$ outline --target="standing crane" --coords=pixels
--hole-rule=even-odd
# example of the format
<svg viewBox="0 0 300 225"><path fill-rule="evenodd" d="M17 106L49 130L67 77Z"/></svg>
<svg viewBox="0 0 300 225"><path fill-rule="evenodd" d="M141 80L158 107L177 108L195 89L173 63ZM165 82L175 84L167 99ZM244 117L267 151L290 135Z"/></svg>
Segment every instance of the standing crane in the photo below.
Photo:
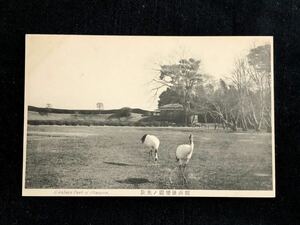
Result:
<svg viewBox="0 0 300 225"><path fill-rule="evenodd" d="M183 177L184 183L187 183L187 180L184 174L185 170L186 167L188 163L192 156L194 147L193 139L193 135L191 134L190 133L189 140L190 144L183 144L178 146L176 150L176 159L179 163L179 169L181 172Z"/></svg>

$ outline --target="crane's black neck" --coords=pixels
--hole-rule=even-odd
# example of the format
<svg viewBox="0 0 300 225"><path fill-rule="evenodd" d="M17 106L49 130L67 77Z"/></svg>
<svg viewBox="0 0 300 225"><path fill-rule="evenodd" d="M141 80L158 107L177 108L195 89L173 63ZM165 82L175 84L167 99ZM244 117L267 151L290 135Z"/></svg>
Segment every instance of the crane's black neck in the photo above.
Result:
<svg viewBox="0 0 300 225"><path fill-rule="evenodd" d="M146 138L147 134L145 134L141 139L141 140L143 144Z"/></svg>

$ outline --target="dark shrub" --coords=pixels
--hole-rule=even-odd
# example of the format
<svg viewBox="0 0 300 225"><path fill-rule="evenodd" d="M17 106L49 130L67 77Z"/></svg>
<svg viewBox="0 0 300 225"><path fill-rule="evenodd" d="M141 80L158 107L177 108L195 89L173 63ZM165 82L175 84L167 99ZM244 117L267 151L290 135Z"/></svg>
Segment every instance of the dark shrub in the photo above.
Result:
<svg viewBox="0 0 300 225"><path fill-rule="evenodd" d="M105 123L102 121L94 121L93 120L92 125L97 126L103 126Z"/></svg>
<svg viewBox="0 0 300 225"><path fill-rule="evenodd" d="M73 126L77 126L79 124L75 121L70 121L70 125Z"/></svg>
<svg viewBox="0 0 300 225"><path fill-rule="evenodd" d="M27 123L29 125L40 125L40 121L38 120L28 120Z"/></svg>
<svg viewBox="0 0 300 225"><path fill-rule="evenodd" d="M65 124L64 121L56 121L56 125L64 125Z"/></svg>
<svg viewBox="0 0 300 225"><path fill-rule="evenodd" d="M149 122L160 121L160 117L158 116L148 116L150 117L143 118L139 121L143 122Z"/></svg>
<svg viewBox="0 0 300 225"><path fill-rule="evenodd" d="M160 126L160 122L159 121L154 121L153 124L152 122L153 126L157 126L155 127Z"/></svg>
<svg viewBox="0 0 300 225"><path fill-rule="evenodd" d="M119 113L119 117L129 117L131 114L131 109L127 107L123 107L125 108L121 108L118 113Z"/></svg>
<svg viewBox="0 0 300 225"><path fill-rule="evenodd" d="M111 126L118 126L119 125L119 121L107 121L106 125Z"/></svg>
<svg viewBox="0 0 300 225"><path fill-rule="evenodd" d="M153 113L147 111L147 113L146 111L143 115L142 113L142 116L151 116L152 114Z"/></svg>
<svg viewBox="0 0 300 225"><path fill-rule="evenodd" d="M133 124L127 121L122 121L122 123L121 121L119 125L122 126L130 126Z"/></svg>
<svg viewBox="0 0 300 225"><path fill-rule="evenodd" d="M146 122L141 122L141 126L145 127L146 126L149 124Z"/></svg>
<svg viewBox="0 0 300 225"><path fill-rule="evenodd" d="M90 121L82 121L82 125L85 126L89 126L93 123Z"/></svg>
<svg viewBox="0 0 300 225"><path fill-rule="evenodd" d="M131 114L132 110L130 108L126 107L120 109L119 110L110 116L109 118L116 118L127 117L131 116Z"/></svg>
<svg viewBox="0 0 300 225"><path fill-rule="evenodd" d="M137 121L133 123L133 126L140 126L140 121Z"/></svg>
<svg viewBox="0 0 300 225"><path fill-rule="evenodd" d="M46 121L45 119L44 123L41 124L46 125L56 125L57 123L56 122L58 121L54 120L52 120Z"/></svg>
<svg viewBox="0 0 300 225"><path fill-rule="evenodd" d="M38 115L44 116L48 116L48 112L42 111L38 112L40 114Z"/></svg>

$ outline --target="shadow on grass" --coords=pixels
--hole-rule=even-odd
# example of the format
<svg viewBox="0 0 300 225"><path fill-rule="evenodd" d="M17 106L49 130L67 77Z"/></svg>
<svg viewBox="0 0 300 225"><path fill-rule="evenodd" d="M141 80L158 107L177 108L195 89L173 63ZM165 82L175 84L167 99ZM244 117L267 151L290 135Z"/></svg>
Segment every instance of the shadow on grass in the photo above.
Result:
<svg viewBox="0 0 300 225"><path fill-rule="evenodd" d="M103 163L111 165L120 166L125 166L140 167L145 167L145 165L131 164L118 162L104 161L103 162Z"/></svg>
<svg viewBox="0 0 300 225"><path fill-rule="evenodd" d="M144 178L126 178L128 179L120 180L116 180L116 182L121 183L130 184L134 186L134 188L138 188L138 187L140 184L151 183L148 179Z"/></svg>

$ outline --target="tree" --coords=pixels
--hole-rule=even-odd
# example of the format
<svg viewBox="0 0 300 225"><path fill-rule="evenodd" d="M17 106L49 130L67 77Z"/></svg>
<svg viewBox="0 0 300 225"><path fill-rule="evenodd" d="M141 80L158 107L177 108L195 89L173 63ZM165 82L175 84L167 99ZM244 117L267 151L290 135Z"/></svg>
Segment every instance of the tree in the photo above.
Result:
<svg viewBox="0 0 300 225"><path fill-rule="evenodd" d="M249 93L250 93L251 81L248 71L249 70L249 66L247 62L244 58L243 58L236 60L232 74L231 78L233 85L237 91L238 104L240 116L240 121L242 128L244 131L248 130L248 123L247 118L249 115L249 104L251 103L251 99Z"/></svg>
<svg viewBox="0 0 300 225"><path fill-rule="evenodd" d="M199 74L200 62L193 59L182 59L178 63L165 65L161 65L159 79L154 81L160 85L153 89L157 91L159 88L168 87L159 97L159 106L171 103L178 103L184 106L185 124L188 125L188 119L192 112L204 115L204 121L206 121L206 115L209 114L216 122L220 122L235 131L240 127L245 131L249 129L254 129L258 131L264 128L271 132L271 46L267 44L249 50L249 54L244 57L236 60L228 80L220 79L217 84L209 77L204 74Z"/></svg>
<svg viewBox="0 0 300 225"><path fill-rule="evenodd" d="M258 132L263 124L266 126L268 131L272 130L271 129L271 47L268 43L267 45L259 46L250 50L250 52L247 56L248 61L249 65L249 75L254 85L252 100L251 104L253 121L255 125L255 128Z"/></svg>
<svg viewBox="0 0 300 225"><path fill-rule="evenodd" d="M178 97L178 103L182 104L184 108L185 120L185 125L188 125L189 121L188 120L191 108L191 102L194 91L195 86L202 81L202 76L199 72L200 64L200 60L196 60L192 58L188 59L182 59L177 63L169 65L160 65L160 73L159 80L154 80L160 85L153 89L157 91L159 88L166 87L170 89L169 92L174 91Z"/></svg>
<svg viewBox="0 0 300 225"><path fill-rule="evenodd" d="M265 73L270 75L271 71L271 46L270 44L266 44L266 45L259 46L250 50L249 54L247 55L248 61L249 64L255 68L258 72Z"/></svg>
<svg viewBox="0 0 300 225"><path fill-rule="evenodd" d="M102 111L104 107L103 103L99 102L96 104L96 106L99 111L99 115L101 113L101 109Z"/></svg>
<svg viewBox="0 0 300 225"><path fill-rule="evenodd" d="M271 70L270 65L270 46L264 45L250 50L249 54L244 58L236 59L231 76L231 82L227 85L224 80L220 80L220 88L215 92L214 97L211 102L212 106L210 111L219 116L219 119L229 126L232 130L236 130L239 124L245 132L250 126L259 132L263 124L270 132L271 116L271 97L270 87L271 85L270 74Z"/></svg>
<svg viewBox="0 0 300 225"><path fill-rule="evenodd" d="M161 93L159 97L158 104L159 107L167 104L178 103L180 102L180 97L176 91L170 88L167 88L166 90Z"/></svg>
<svg viewBox="0 0 300 225"><path fill-rule="evenodd" d="M211 109L207 103L211 100L215 90L215 82L212 78L212 77L207 74L203 74L202 77L202 82L199 82L195 87L194 93L192 97L191 106L191 110L195 113L199 115L202 115L205 123L207 123L207 117L210 112Z"/></svg>
<svg viewBox="0 0 300 225"><path fill-rule="evenodd" d="M244 58L236 59L231 76L231 82L227 83L221 79L219 85L219 87L215 92L213 96L209 101L210 105L209 109L211 113L228 126L234 131L237 130L237 126L241 126L244 131L248 130L249 127L253 128L257 131L261 130L262 124L269 132L271 129L271 74L270 45L264 45L250 50L249 54Z"/></svg>
<svg viewBox="0 0 300 225"><path fill-rule="evenodd" d="M52 105L49 103L46 104L46 109L43 115L47 115L48 117L48 113L51 112Z"/></svg>
<svg viewBox="0 0 300 225"><path fill-rule="evenodd" d="M264 45L250 50L249 54L244 58L236 59L231 76L231 82L227 85L224 80L220 80L220 90L217 90L212 101L213 108L212 112L219 115L219 119L229 126L232 130L236 130L238 125L239 124L245 132L250 127L254 128L258 132L263 125L270 131L271 117L271 91L271 76L270 45Z"/></svg>
<svg viewBox="0 0 300 225"><path fill-rule="evenodd" d="M229 127L234 131L238 130L237 129L238 122L240 118L240 113L238 105L238 98L237 89L232 85L227 85L227 84L224 80L220 79L219 84L219 89L218 87L210 98L207 104L209 113L217 120L221 121L224 124Z"/></svg>

